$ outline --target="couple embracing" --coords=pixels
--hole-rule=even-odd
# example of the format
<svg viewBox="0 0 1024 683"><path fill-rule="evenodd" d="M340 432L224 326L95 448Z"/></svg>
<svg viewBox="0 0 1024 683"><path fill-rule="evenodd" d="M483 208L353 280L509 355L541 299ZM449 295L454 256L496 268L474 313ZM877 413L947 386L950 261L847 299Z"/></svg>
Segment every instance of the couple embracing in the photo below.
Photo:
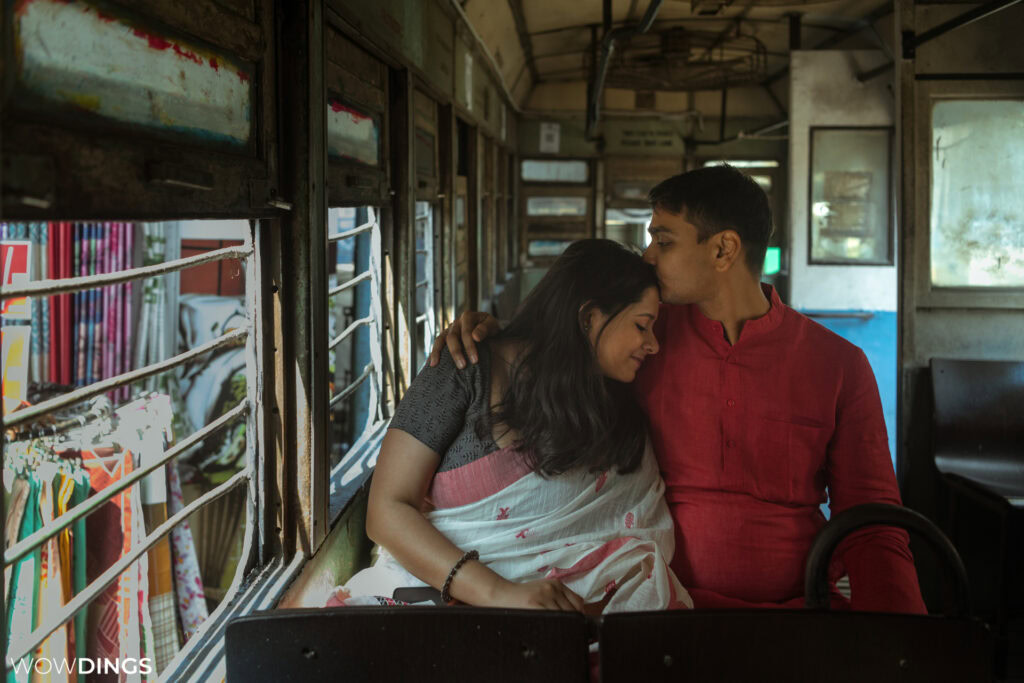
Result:
<svg viewBox="0 0 1024 683"><path fill-rule="evenodd" d="M434 587L440 603L603 612L688 608L798 607L803 604L803 571L808 548L824 520L819 506L827 499L833 514L865 502L900 503L879 396L871 368L861 350L783 304L774 289L759 282L772 225L766 196L757 184L730 166L701 169L667 179L651 190L651 243L642 257L607 239L572 243L532 291L503 330L490 315L467 313L454 324L401 402L384 440L370 491L366 533L384 548L376 563L333 592L328 604L391 604L399 587ZM834 554L832 579L850 575L851 600L834 591L833 607L871 611L925 613L906 533L884 527L851 534Z"/></svg>

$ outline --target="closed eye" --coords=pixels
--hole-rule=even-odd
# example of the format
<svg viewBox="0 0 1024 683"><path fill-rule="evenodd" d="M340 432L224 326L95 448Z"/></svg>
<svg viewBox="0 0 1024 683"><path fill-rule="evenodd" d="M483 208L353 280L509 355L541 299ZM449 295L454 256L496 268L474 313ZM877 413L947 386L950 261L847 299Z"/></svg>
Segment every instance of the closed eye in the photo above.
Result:
<svg viewBox="0 0 1024 683"><path fill-rule="evenodd" d="M647 328L639 324L635 324L638 330L642 332L646 332L647 330Z"/></svg>

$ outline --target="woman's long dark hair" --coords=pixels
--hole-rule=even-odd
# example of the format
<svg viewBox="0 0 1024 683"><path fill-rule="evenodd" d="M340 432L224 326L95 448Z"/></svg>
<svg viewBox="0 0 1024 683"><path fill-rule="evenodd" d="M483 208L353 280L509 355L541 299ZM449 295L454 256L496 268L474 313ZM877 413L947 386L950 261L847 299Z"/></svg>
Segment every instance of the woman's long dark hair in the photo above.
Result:
<svg viewBox="0 0 1024 683"><path fill-rule="evenodd" d="M518 433L517 447L535 471L543 475L557 474L581 467L595 472L615 467L623 473L635 470L640 464L646 441L646 419L629 386L605 377L598 366L596 354L582 325L588 313L597 308L611 320L628 306L640 300L647 289L658 286L654 268L627 247L608 239L586 239L572 243L523 302L508 327L494 339L509 339L522 348L513 365L503 399L477 426L478 432L489 434L493 425L502 424ZM596 335L599 342L604 330L603 326ZM492 352L492 362L502 362Z"/></svg>

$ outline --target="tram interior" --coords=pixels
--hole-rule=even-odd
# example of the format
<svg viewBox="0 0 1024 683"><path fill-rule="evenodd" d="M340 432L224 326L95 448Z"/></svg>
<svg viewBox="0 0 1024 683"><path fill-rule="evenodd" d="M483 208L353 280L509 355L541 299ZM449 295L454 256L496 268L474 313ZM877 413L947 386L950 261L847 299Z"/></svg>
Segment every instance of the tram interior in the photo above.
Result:
<svg viewBox="0 0 1024 683"><path fill-rule="evenodd" d="M505 321L572 240L600 236L642 249L650 242L648 191L665 177L727 163L752 178L768 196L775 225L762 275L786 304L864 349L877 381L902 503L937 524L963 558L974 624L983 624L992 681L1024 681L1024 193L1024 55L1018 42L1024 6L1014 0L975 3L910 0L378 0L197 0L187 3L110 0L14 0L3 5L2 230L6 661L9 680L29 680L17 666L67 656L97 661L152 661L151 671L122 670L130 680L214 680L228 675L227 624L259 612L321 607L327 592L370 562L375 551L365 532L367 486L390 416L426 360L436 336L465 311L485 311ZM950 577L942 558L912 534L920 585L930 613L942 620Z"/></svg>

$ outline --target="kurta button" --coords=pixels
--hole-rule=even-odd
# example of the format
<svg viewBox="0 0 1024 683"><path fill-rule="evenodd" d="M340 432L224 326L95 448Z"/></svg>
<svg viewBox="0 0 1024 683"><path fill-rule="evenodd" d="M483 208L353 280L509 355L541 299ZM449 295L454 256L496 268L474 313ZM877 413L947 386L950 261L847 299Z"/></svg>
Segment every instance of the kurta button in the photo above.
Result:
<svg viewBox="0 0 1024 683"><path fill-rule="evenodd" d="M727 402L726 401L728 407L734 407L735 405L735 401L732 399L728 399Z"/></svg>
<svg viewBox="0 0 1024 683"><path fill-rule="evenodd" d="M727 447L731 448L735 447L736 443L735 441L730 439L726 443Z"/></svg>

